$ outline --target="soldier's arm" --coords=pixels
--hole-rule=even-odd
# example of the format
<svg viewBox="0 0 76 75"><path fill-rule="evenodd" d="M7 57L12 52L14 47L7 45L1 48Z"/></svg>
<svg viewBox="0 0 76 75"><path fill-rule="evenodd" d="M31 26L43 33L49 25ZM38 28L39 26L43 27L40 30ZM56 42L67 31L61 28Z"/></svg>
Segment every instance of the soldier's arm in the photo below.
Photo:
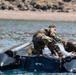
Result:
<svg viewBox="0 0 76 75"><path fill-rule="evenodd" d="M51 37L56 41L59 42L59 41L62 42L62 38L61 38L55 33L51 33L50 36Z"/></svg>
<svg viewBox="0 0 76 75"><path fill-rule="evenodd" d="M62 43L62 38L60 37L56 34L55 35L55 39L57 39L57 41L61 41Z"/></svg>

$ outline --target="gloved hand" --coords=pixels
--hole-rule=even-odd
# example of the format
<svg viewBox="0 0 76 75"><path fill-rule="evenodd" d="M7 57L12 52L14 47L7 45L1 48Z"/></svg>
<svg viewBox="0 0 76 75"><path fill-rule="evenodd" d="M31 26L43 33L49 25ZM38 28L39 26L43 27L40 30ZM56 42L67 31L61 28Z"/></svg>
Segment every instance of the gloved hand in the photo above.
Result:
<svg viewBox="0 0 76 75"><path fill-rule="evenodd" d="M60 59L63 59L61 60L65 59L65 56L61 56Z"/></svg>
<svg viewBox="0 0 76 75"><path fill-rule="evenodd" d="M62 59L63 62L68 62L72 60L71 56L68 56Z"/></svg>

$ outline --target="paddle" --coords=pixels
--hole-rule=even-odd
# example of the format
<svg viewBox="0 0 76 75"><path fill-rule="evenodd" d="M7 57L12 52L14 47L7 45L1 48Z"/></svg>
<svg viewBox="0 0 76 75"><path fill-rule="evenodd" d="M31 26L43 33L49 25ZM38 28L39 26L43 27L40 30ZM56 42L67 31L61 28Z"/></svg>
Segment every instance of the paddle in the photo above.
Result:
<svg viewBox="0 0 76 75"><path fill-rule="evenodd" d="M19 50L30 45L32 43L30 42L26 43L25 43L11 48L1 53L0 54L0 67L9 65L10 64L16 62L15 58L13 57L11 57L7 54L5 54L9 51L10 51L14 52Z"/></svg>

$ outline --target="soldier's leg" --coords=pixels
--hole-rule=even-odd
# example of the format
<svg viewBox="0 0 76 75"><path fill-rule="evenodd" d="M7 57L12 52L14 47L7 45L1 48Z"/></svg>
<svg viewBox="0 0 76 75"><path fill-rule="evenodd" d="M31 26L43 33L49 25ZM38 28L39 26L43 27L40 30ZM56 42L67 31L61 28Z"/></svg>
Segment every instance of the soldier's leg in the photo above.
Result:
<svg viewBox="0 0 76 75"><path fill-rule="evenodd" d="M34 37L33 38L32 43L33 41L34 49L33 54L42 54L42 49L43 49L45 45L42 41L41 37L40 36Z"/></svg>
<svg viewBox="0 0 76 75"><path fill-rule="evenodd" d="M34 49L32 53L35 54L42 54L42 49L43 49L45 45L42 44L38 42L37 42L35 43L34 44Z"/></svg>
<svg viewBox="0 0 76 75"><path fill-rule="evenodd" d="M47 45L48 47L51 51L51 54L53 54L57 56L58 56L54 46L54 44L55 43L51 42Z"/></svg>
<svg viewBox="0 0 76 75"><path fill-rule="evenodd" d="M43 36L42 38L42 42L43 41L46 46L47 44L47 46L50 50L52 54L56 54L56 52L53 48L53 41L52 43L53 39L47 36Z"/></svg>
<svg viewBox="0 0 76 75"><path fill-rule="evenodd" d="M55 49L57 53L60 58L64 58L64 56L59 48L57 44L55 44L54 49Z"/></svg>
<svg viewBox="0 0 76 75"><path fill-rule="evenodd" d="M48 44L49 49L51 49L52 54L56 54L54 55L61 57L59 58L64 58L64 56L58 46L53 40L52 42Z"/></svg>

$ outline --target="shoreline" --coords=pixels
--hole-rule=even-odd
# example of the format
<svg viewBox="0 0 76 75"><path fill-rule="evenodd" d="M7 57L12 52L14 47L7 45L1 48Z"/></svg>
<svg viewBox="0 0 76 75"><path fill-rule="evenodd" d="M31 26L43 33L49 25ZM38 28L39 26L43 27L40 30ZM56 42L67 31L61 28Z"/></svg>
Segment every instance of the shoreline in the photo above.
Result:
<svg viewBox="0 0 76 75"><path fill-rule="evenodd" d="M75 22L76 20L76 12L65 13L63 12L41 12L37 11L39 12L31 11L16 11L4 10L0 10L0 19L6 19L19 20L44 20L57 21L71 21Z"/></svg>

